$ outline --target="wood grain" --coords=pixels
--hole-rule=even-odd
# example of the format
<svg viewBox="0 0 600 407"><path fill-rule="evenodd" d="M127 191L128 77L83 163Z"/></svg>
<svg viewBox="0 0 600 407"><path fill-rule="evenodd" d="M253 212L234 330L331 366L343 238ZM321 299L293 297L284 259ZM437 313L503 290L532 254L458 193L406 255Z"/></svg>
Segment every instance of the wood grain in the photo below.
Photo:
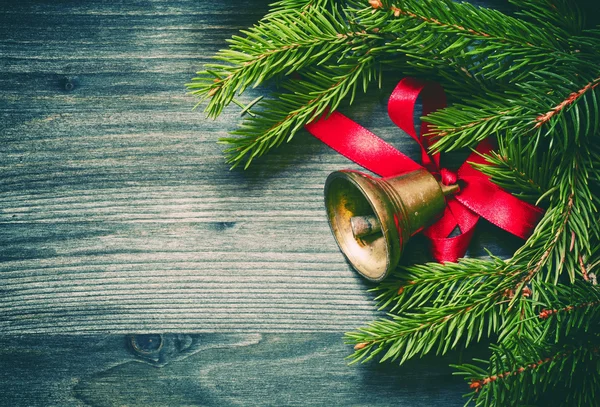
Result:
<svg viewBox="0 0 600 407"><path fill-rule="evenodd" d="M0 389L0 406L161 406L168 405L211 406L266 405L405 406L462 405L461 394L468 391L462 380L451 376L447 363L460 361L461 354L411 361L403 366L370 364L348 367L345 358L351 351L341 335L378 317L368 285L348 265L334 243L326 221L322 195L323 181L332 170L357 167L304 133L258 162L248 171L229 171L216 140L235 128L240 119L238 108L228 109L218 121L206 120L184 86L233 33L254 23L267 11L269 0L239 0L228 2L205 2L193 0L73 1L8 0L0 3ZM416 144L387 119L386 101L399 75L346 111L349 115L415 159L419 155ZM485 247L504 257L521 243L482 221L468 255L485 256ZM410 241L404 263L427 260L423 239ZM465 154L444 157L450 166L459 164ZM250 101L259 94L253 90L241 98ZM476 2L506 6L503 1Z"/></svg>
<svg viewBox="0 0 600 407"><path fill-rule="evenodd" d="M398 406L402 407L463 406L461 395L469 390L463 380L449 374L450 368L438 366L450 359L411 361L401 369L395 366L375 364L348 366L344 360L347 350L338 334L324 333L297 334L214 334L192 335L178 334L129 336L121 335L33 335L0 340L0 390L2 394L2 405L13 406L231 406Z"/></svg>
<svg viewBox="0 0 600 407"><path fill-rule="evenodd" d="M214 142L239 123L239 108L230 109L217 121L206 120L199 111L191 111L195 101L183 87L213 52L226 45L225 39L262 17L269 1L204 2L151 0L126 2L10 1L0 4L0 137L0 331L4 333L163 332L265 332L344 331L362 325L378 316L365 283L351 269L338 250L328 228L322 201L322 185L329 172L353 165L304 134L245 171L229 171L222 159L221 146ZM413 157L419 154L415 144L393 126L384 113L388 89L372 93L348 113ZM483 255L483 246L489 246L499 254L508 253L516 245L485 225L473 244L471 255ZM417 239L410 247L406 262L423 259L423 242Z"/></svg>

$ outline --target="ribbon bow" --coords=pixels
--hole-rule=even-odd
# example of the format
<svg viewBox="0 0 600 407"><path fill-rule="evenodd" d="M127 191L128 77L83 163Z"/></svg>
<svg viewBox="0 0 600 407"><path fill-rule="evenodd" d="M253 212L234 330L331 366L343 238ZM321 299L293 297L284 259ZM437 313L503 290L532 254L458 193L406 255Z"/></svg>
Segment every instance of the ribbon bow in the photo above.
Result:
<svg viewBox="0 0 600 407"><path fill-rule="evenodd" d="M524 239L530 235L543 213L542 209L521 200L491 182L488 176L475 169L470 163L486 163L482 155L492 151L492 145L487 139L481 142L456 173L440 167L440 153L429 154L428 149L431 138L423 136L430 133L428 122L422 122L420 135L416 133L413 118L417 98L421 96L424 116L446 106L445 94L440 84L429 82L425 83L413 78L404 78L396 87L389 99L388 112L393 122L419 143L421 150L421 165L414 161L360 125L338 112L334 112L307 125L306 129L317 138L341 154L374 173L384 177L395 176L425 168L445 185L459 183L460 191L447 199L447 204L442 218L422 232L430 240L433 257L438 261L456 261L466 253L478 219L482 217L504 230ZM449 237L456 227L460 228L461 234Z"/></svg>

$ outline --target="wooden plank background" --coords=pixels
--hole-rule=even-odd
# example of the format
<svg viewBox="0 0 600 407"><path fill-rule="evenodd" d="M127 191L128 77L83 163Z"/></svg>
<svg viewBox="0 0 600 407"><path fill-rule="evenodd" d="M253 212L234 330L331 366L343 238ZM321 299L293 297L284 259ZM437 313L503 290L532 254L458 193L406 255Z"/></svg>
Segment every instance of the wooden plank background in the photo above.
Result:
<svg viewBox="0 0 600 407"><path fill-rule="evenodd" d="M316 406L412 407L463 406L461 394L467 391L462 379L451 376L447 363L456 359L455 355L436 360L432 358L409 362L401 370L397 366L373 364L349 367L344 359L348 349L342 345L340 335L331 333L279 334L168 334L162 336L163 346L157 350L158 335L148 335L140 342L150 345L145 353L136 352L131 345L131 337L115 335L79 335L25 336L16 338L0 339L0 389L2 393L0 404L4 406Z"/></svg>
<svg viewBox="0 0 600 407"><path fill-rule="evenodd" d="M114 388L101 390L96 387L121 384L115 365L127 367L126 380L137 380L142 365L123 358L132 351L125 344L129 334L180 333L193 342L226 343L226 362L218 363L219 351L207 351L222 372L225 382L203 382L213 393L201 405L239 405L255 384L248 380L236 400L214 395L214 390L238 385L231 375L244 367L257 374L280 375L282 387L288 381L326 383L345 392L348 405L377 405L370 395L380 390L401 405L431 405L429 397L447 398L465 391L440 366L424 376L444 375L441 393L426 393L433 385L415 386L410 371L368 367L346 367L343 358L351 350L342 343L341 334L380 316L367 290L370 286L353 272L335 245L326 221L322 193L324 179L334 170L357 167L304 133L246 171L229 171L216 140L234 128L240 119L238 107L229 109L218 121L206 120L200 111L191 111L195 101L183 87L229 36L257 21L268 10L268 0L209 2L186 0L88 1L12 1L0 3L0 331L2 335L0 386L24 386L25 376L49 384L47 400L38 393L22 398L42 405L87 403L89 392L99 391L92 405L133 404L144 394L131 392L123 399ZM391 87L384 87L359 102L347 113L415 158L419 154L412 140L394 127L384 112ZM483 256L485 247L504 256L521 244L482 222L468 255ZM139 386L157 397L156 405L199 403L200 398L169 398L157 388ZM425 260L422 239L411 241L405 262ZM213 367L192 366L187 358L186 381L195 381ZM267 404L297 404L291 392L273 393ZM327 387L317 387L301 393L311 397L321 394L314 404L328 404ZM81 384L81 374L104 372L99 384ZM404 392L425 392L402 404ZM64 375L48 375L51 366L62 366ZM411 387L394 388L400 379L410 381ZM252 100L258 94L250 92L243 100ZM288 366L295 366L295 372L286 377ZM449 158L456 163L463 157L459 154ZM55 396L69 387L69 395ZM40 354L42 370L35 369ZM86 361L91 350L98 355Z"/></svg>

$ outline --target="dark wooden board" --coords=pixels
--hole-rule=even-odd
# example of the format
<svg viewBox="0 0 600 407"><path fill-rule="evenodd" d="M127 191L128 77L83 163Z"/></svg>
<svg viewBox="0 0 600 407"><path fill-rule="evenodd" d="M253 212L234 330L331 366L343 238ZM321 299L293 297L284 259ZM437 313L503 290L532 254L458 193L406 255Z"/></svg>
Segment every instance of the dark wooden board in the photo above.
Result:
<svg viewBox="0 0 600 407"><path fill-rule="evenodd" d="M192 335L178 334L133 336L111 335L29 336L0 339L0 378L1 404L8 406L221 406L396 406L401 407L462 406L461 392L467 392L461 378L450 376L450 369L439 365L451 359L411 361L401 369L388 365L371 365L348 366L344 360L347 350L342 344L340 335L320 333L304 334L208 334Z"/></svg>
<svg viewBox="0 0 600 407"><path fill-rule="evenodd" d="M191 111L195 101L183 87L229 36L257 21L268 9L268 0L209 2L189 0L100 1L11 1L0 2L0 315L1 351L0 386L3 405L242 405L245 399L248 405L445 405L467 389L449 377L444 361L413 364L400 370L392 366L347 367L343 358L352 350L342 343L341 334L383 315L375 309L369 284L358 277L340 254L327 226L322 199L323 181L332 170L358 168L304 133L245 171L229 171L216 140L234 128L240 119L238 107L229 109L216 121L206 120L200 111ZM168 332L210 345L162 367L131 355L124 334ZM385 112L391 86L364 97L347 112L354 118L416 159L419 150L412 140L392 125ZM470 256L483 256L486 247L499 255L509 255L520 243L482 221L470 250ZM404 262L425 260L423 240L411 241ZM256 384L263 375L270 381L266 387ZM242 100L252 100L258 93L250 91ZM459 153L448 160L456 163L462 158Z"/></svg>
<svg viewBox="0 0 600 407"><path fill-rule="evenodd" d="M0 330L7 333L173 331L201 332L224 331L342 331L366 323L377 315L363 281L347 266L327 227L322 200L322 184L330 171L351 166L345 159L303 134L247 171L229 171L216 140L239 123L239 109L231 108L217 121L206 120L201 112L192 110L195 100L185 92L184 85L232 33L257 21L267 10L267 1L205 2L159 0L138 2L4 2L0 20L1 90L0 201ZM415 143L392 126L384 111L388 88L355 105L352 116L414 156L418 153ZM416 242L408 250L422 253L422 242ZM482 254L482 241L474 242L475 255ZM484 245L496 246L494 237L484 237Z"/></svg>

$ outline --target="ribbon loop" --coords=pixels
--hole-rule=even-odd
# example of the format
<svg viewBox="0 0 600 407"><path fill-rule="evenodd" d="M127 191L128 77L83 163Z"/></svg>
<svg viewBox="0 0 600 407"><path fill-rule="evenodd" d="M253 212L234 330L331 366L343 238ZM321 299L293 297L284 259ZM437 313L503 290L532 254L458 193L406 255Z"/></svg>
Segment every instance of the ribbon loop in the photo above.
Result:
<svg viewBox="0 0 600 407"><path fill-rule="evenodd" d="M452 171L445 168L442 168L440 171L441 181L444 185L448 185L447 186L456 184L458 180L458 174Z"/></svg>
<svg viewBox="0 0 600 407"><path fill-rule="evenodd" d="M306 129L317 138L346 157L380 176L387 177L398 175L424 168L440 178L444 186L460 183L461 189L453 196L447 197L447 205L443 215L436 223L424 230L424 235L430 240L433 257L440 262L455 261L466 253L473 231L480 216L501 228L524 239L530 236L543 213L542 209L520 200L490 181L489 177L472 167L470 163L486 163L482 156L493 148L488 140L483 140L456 173L440 166L440 153L430 155L428 150L432 139L428 123L423 122L419 136L416 131L413 118L418 98L421 97L424 116L447 105L443 87L436 83L420 81L414 78L403 78L393 91L388 104L388 112L393 122L414 139L420 145L422 165L417 163L357 123L338 112L334 112L307 125ZM461 233L457 236L449 237L458 227Z"/></svg>

